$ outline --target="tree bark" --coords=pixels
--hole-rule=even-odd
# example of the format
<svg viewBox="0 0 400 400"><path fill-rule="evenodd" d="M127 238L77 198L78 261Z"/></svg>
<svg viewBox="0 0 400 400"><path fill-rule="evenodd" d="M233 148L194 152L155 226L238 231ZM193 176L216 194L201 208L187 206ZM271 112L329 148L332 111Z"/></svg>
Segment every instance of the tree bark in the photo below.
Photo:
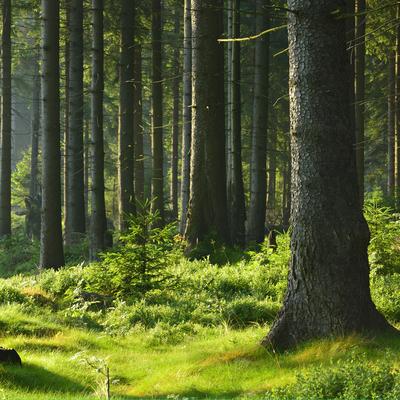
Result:
<svg viewBox="0 0 400 400"><path fill-rule="evenodd" d="M12 106L11 69L12 58L11 51L11 21L12 17L11 0L4 0L2 9L3 13L2 40L2 104L1 131L1 153L0 176L0 237L11 235L11 104Z"/></svg>
<svg viewBox="0 0 400 400"><path fill-rule="evenodd" d="M351 134L350 110L348 94L348 61L346 52L345 23L344 18L337 18L336 9L345 14L343 0L289 0L288 7L295 12L289 13L290 108L292 148L292 216L291 259L287 293L279 315L263 344L283 349L309 339L361 332L374 332L393 329L376 309L371 299L369 284L369 269L367 251L369 239L369 231L360 206L357 185L357 174L353 136Z"/></svg>
<svg viewBox="0 0 400 400"><path fill-rule="evenodd" d="M396 124L395 117L395 54L391 51L389 51L388 56L388 169L387 190L389 197L394 198L395 194L395 122Z"/></svg>
<svg viewBox="0 0 400 400"><path fill-rule="evenodd" d="M179 157L178 153L179 147L179 123L180 111L179 113L180 105L180 73L181 69L180 64L180 50L177 45L174 50L174 64L173 73L174 77L172 86L173 106L173 117L172 140L172 155L171 178L171 191L172 215L175 221L178 217L178 165ZM179 41L180 27L180 12L177 4L176 6L175 17L175 25L174 30L176 41Z"/></svg>
<svg viewBox="0 0 400 400"><path fill-rule="evenodd" d="M187 225L185 236L192 247L209 235L216 234L219 241L230 243L227 208L225 145L224 89L224 58L223 47L216 41L223 35L223 0L192 0L191 4L192 12L192 28L193 64L192 68L193 90L192 104L193 104L190 188L190 200Z"/></svg>
<svg viewBox="0 0 400 400"><path fill-rule="evenodd" d="M135 190L135 197L140 204L143 204L144 200L144 180L145 182L144 173L144 139L143 116L142 93L142 48L140 44L136 44L134 52L134 122L135 144L135 182L134 186Z"/></svg>
<svg viewBox="0 0 400 400"><path fill-rule="evenodd" d="M397 23L398 21L396 32L396 85L395 102L396 124L395 128L396 144L396 175L396 209L400 211L400 3L397 6Z"/></svg>
<svg viewBox="0 0 400 400"><path fill-rule="evenodd" d="M103 22L104 0L92 0L92 24L93 28L92 37L92 60L91 83L91 159L92 163L91 170L91 224L90 247L90 257L92 260L97 258L97 254L105 249L105 236L107 228L106 216L105 199L104 168L104 146L103 113L104 79L104 53Z"/></svg>
<svg viewBox="0 0 400 400"><path fill-rule="evenodd" d="M161 14L161 0L152 0L152 151L153 155L152 172L152 185L151 189L152 207L152 211L159 213L159 224L162 224L164 220L163 165L163 93L162 70L162 37Z"/></svg>
<svg viewBox="0 0 400 400"><path fill-rule="evenodd" d="M69 121L68 126L69 130L66 143L68 150L67 166L68 184L66 188L67 196L67 213L65 229L65 240L66 244L70 244L77 243L85 232L85 216L84 175L83 104L83 2L80 0L70 0L70 11L68 31L69 37L69 76L68 117Z"/></svg>
<svg viewBox="0 0 400 400"><path fill-rule="evenodd" d="M182 119L183 123L182 132L182 160L181 183L181 204L180 233L184 234L186 227L188 207L190 192L190 153L191 141L192 119L192 40L192 32L191 11L190 0L185 0L184 5L184 23L183 76L183 112Z"/></svg>
<svg viewBox="0 0 400 400"><path fill-rule="evenodd" d="M268 119L269 63L269 35L265 35L257 39L255 51L254 84L254 96L252 130L251 159L250 170L250 199L249 212L247 226L247 241L260 243L264 240L265 234L266 198L266 164L267 142ZM261 32L269 27L270 23L267 11L263 7L265 3L263 0L257 0L256 5L256 32Z"/></svg>
<svg viewBox="0 0 400 400"><path fill-rule="evenodd" d="M364 103L365 99L365 44L366 22L367 17L365 13L366 9L366 4L365 0L356 0L355 13L356 11L356 20L355 24L356 28L355 65L355 120L356 142L356 155L358 182L360 203L363 207L364 199L364 121L365 107Z"/></svg>
<svg viewBox="0 0 400 400"><path fill-rule="evenodd" d="M231 232L231 243L243 246L245 243L245 224L246 216L244 192L242 164L241 125L241 71L240 48L240 42L234 42L232 48L232 67L230 80L231 90L231 111L230 115L231 119L231 135L232 167L231 181L228 186L229 224ZM233 11L233 37L240 37L240 0L232 0Z"/></svg>
<svg viewBox="0 0 400 400"><path fill-rule="evenodd" d="M121 0L121 38L120 61L120 97L118 145L119 163L118 173L119 183L119 229L123 231L127 230L128 216L135 213L134 184L134 121L133 117L134 103L134 93L133 88L134 70L133 66L134 54L134 13L135 5L132 0Z"/></svg>
<svg viewBox="0 0 400 400"><path fill-rule="evenodd" d="M42 0L42 102L43 121L42 168L42 209L40 263L41 268L51 267L56 268L64 266L64 259L61 220L61 194L60 165L61 161L60 148L60 127L59 66L59 1L53 0Z"/></svg>

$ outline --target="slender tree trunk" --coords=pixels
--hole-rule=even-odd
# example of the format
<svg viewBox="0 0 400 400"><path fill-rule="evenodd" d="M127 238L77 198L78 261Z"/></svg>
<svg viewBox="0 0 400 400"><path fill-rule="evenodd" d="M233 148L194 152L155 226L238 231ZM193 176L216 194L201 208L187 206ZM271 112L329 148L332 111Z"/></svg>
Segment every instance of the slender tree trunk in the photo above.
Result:
<svg viewBox="0 0 400 400"><path fill-rule="evenodd" d="M171 182L172 182L171 187L172 213L175 220L178 218L178 163L179 157L178 153L179 147L179 123L180 111L179 113L180 105L180 51L177 45L174 50L174 77L172 90L173 100L173 119L172 142L172 164L171 173L172 177ZM180 14L178 4L175 13L175 36L177 41L179 41L180 27Z"/></svg>
<svg viewBox="0 0 400 400"><path fill-rule="evenodd" d="M395 134L396 138L396 185L396 206L397 210L400 210L400 3L397 6L397 21L398 23L396 33L396 96L395 103L396 111L395 109L396 117L396 130Z"/></svg>
<svg viewBox="0 0 400 400"><path fill-rule="evenodd" d="M2 106L1 129L1 154L0 177L0 237L6 236L11 234L11 117L11 99L12 95L11 88L11 65L12 61L11 48L11 0L3 0L3 5L2 9L3 13L2 40Z"/></svg>
<svg viewBox="0 0 400 400"><path fill-rule="evenodd" d="M68 108L69 114L69 130L66 144L68 149L67 168L68 179L67 177L68 186L66 187L67 195L67 214L65 230L65 238L66 244L73 244L81 239L81 235L85 233L85 223L86 219L85 211L84 182L84 142L83 138L84 134L83 113L83 4L82 0L70 0L70 14L68 30L69 32L69 94L68 98L69 104Z"/></svg>
<svg viewBox="0 0 400 400"><path fill-rule="evenodd" d="M247 240L260 243L264 240L265 232L266 200L266 162L267 140L268 118L268 99L269 83L268 79L269 71L269 35L265 35L257 39L255 53L254 82L254 94L252 136L250 174L250 196L249 215L247 225ZM257 0L256 5L256 32L260 32L268 28L270 22L267 12L263 7L265 3L263 0Z"/></svg>
<svg viewBox="0 0 400 400"><path fill-rule="evenodd" d="M84 204L85 224L86 226L90 226L89 211L90 213L89 196L90 177L91 171L89 157L90 157L89 152L89 137L90 125L89 116L85 117L83 131L84 129L84 141L83 145L84 153Z"/></svg>
<svg viewBox="0 0 400 400"><path fill-rule="evenodd" d="M181 183L181 208L180 229L180 233L184 234L186 228L188 205L190 193L190 153L191 141L192 119L192 40L192 32L191 9L190 0L185 0L184 7L184 32L183 79L183 114L182 118L183 122L182 133L182 160Z"/></svg>
<svg viewBox="0 0 400 400"><path fill-rule="evenodd" d="M223 33L223 0L192 0L191 5L192 10L193 66L192 72L193 86L192 108L193 116L191 158L190 193L190 200L186 233L185 235L191 247L208 235L216 233L219 240L226 243L230 242L227 208L226 179L224 97L224 55L223 48L217 41Z"/></svg>
<svg viewBox="0 0 400 400"><path fill-rule="evenodd" d="M387 189L388 195L393 199L395 195L395 57L394 53L390 51L388 55L388 64L389 68L388 73L388 172Z"/></svg>
<svg viewBox="0 0 400 400"><path fill-rule="evenodd" d="M231 119L231 141L232 163L232 171L230 184L228 186L229 224L231 231L231 242L243 246L245 243L245 222L246 216L244 192L241 149L241 83L240 85L241 75L240 42L234 42L232 49L232 68L230 80L231 90L231 111L230 115ZM233 37L240 37L240 0L232 0L233 11Z"/></svg>
<svg viewBox="0 0 400 400"><path fill-rule="evenodd" d="M366 21L366 4L365 0L356 0L356 20L355 24L356 26L355 69L355 120L356 142L356 149L357 169L360 203L363 207L364 199L364 120L365 104L364 106L365 96L365 43Z"/></svg>
<svg viewBox="0 0 400 400"><path fill-rule="evenodd" d="M162 58L162 52L161 48L162 44L161 9L161 0L152 0L152 151L153 155L152 176L152 208L153 212L158 212L160 219L159 223L162 224L164 220L164 205L163 182L163 109Z"/></svg>
<svg viewBox="0 0 400 400"><path fill-rule="evenodd" d="M61 160L60 149L60 104L59 89L60 85L59 78L59 0L42 0L42 97L43 111L42 180L42 212L40 262L41 268L52 267L57 268L64 265L64 259L61 220L61 195L60 164Z"/></svg>
<svg viewBox="0 0 400 400"><path fill-rule="evenodd" d="M135 197L139 203L143 203L144 199L144 139L143 116L142 93L142 48L140 44L135 45L134 58L134 121L135 143Z"/></svg>
<svg viewBox="0 0 400 400"><path fill-rule="evenodd" d="M65 40L64 54L65 66L65 73L64 90L65 94L64 111L64 136L63 140L64 144L63 173L63 205L64 237L64 241L66 238L66 232L67 220L69 219L68 214L69 211L68 202L69 172L68 173L69 163L68 161L69 157L68 145L69 139L69 106L70 102L69 98L70 74L70 39L69 35L66 35ZM70 26L70 0L64 0L66 17L66 26Z"/></svg>
<svg viewBox="0 0 400 400"><path fill-rule="evenodd" d="M122 232L127 229L127 219L129 215L135 213L134 184L134 121L133 117L134 103L134 95L133 86L134 70L133 66L134 56L134 15L135 3L131 0L121 0L121 35L120 70L120 99L119 122L119 144L118 148L119 156L119 167L118 171L119 181L119 228Z"/></svg>
<svg viewBox="0 0 400 400"><path fill-rule="evenodd" d="M227 179L227 189L228 203L230 198L229 194L231 181L232 181L233 169L232 128L232 83L231 85L232 77L232 68L233 42L227 42L226 59L226 68L228 84L226 90L227 101L226 108L226 157ZM233 2L234 0L227 0L227 34L229 38L233 38L233 23L234 25L233 10L234 7Z"/></svg>
<svg viewBox="0 0 400 400"><path fill-rule="evenodd" d="M91 156L92 163L91 170L91 224L90 247L90 258L95 260L97 253L105 249L105 234L107 229L105 199L104 168L104 143L103 120L104 71L104 49L103 24L104 0L92 0L92 23L93 27L92 40L92 65L91 88Z"/></svg>
<svg viewBox="0 0 400 400"><path fill-rule="evenodd" d="M345 13L343 0L289 0L288 7L297 13L289 13L290 105L292 149L292 216L291 261L288 285L283 307L268 336L263 343L278 348L286 348L308 339L360 332L373 332L391 329L390 325L376 309L371 299L369 284L369 270L367 250L369 239L369 230L360 208L357 184L356 160L349 113L348 82L348 62L345 46L345 20L337 17L335 10Z"/></svg>
<svg viewBox="0 0 400 400"><path fill-rule="evenodd" d="M277 154L277 133L275 129L268 132L268 142L267 144L268 150L267 154L268 158L268 179L267 202L267 220L269 220L269 214L273 214L275 210L276 204L276 186Z"/></svg>

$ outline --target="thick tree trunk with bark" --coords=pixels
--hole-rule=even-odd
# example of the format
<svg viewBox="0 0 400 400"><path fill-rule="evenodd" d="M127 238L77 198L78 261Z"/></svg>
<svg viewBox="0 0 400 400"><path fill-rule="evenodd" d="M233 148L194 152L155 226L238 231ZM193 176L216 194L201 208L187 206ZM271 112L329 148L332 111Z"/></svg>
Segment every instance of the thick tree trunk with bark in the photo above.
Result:
<svg viewBox="0 0 400 400"><path fill-rule="evenodd" d="M140 44L136 44L134 52L134 123L135 145L135 182L134 186L136 199L139 203L143 203L144 199L144 130L143 125L142 86L142 48Z"/></svg>
<svg viewBox="0 0 400 400"><path fill-rule="evenodd" d="M64 259L61 220L61 193L60 164L61 160L60 149L60 132L59 61L59 1L51 0L42 0L42 79L41 83L42 89L43 134L42 149L42 211L41 234L40 264L42 268L52 267L57 268L64 265Z"/></svg>
<svg viewBox="0 0 400 400"><path fill-rule="evenodd" d="M369 284L369 269L367 251L369 239L369 230L361 210L358 194L354 144L350 123L348 91L348 63L345 45L345 22L343 18L337 18L336 9L345 14L344 6L345 2L341 0L289 0L288 6L293 12L289 12L290 106L292 149L292 216L291 258L288 287L283 306L268 336L264 339L263 344L285 349L308 339L353 333L389 330L390 326L376 309L371 299Z"/></svg>
<svg viewBox="0 0 400 400"><path fill-rule="evenodd" d="M195 245L206 236L215 233L220 241L230 243L227 209L225 148L224 89L224 59L223 46L216 41L223 35L223 0L192 0L191 4L192 12L193 63L192 72L193 85L192 108L193 118L191 156L190 199L187 226L185 235L191 246Z"/></svg>
<svg viewBox="0 0 400 400"><path fill-rule="evenodd" d="M133 115L134 95L133 86L134 70L133 66L134 56L134 13L135 5L133 0L121 0L121 38L120 61L120 94L119 117L118 149L119 159L118 169L119 189L119 228L122 232L127 229L127 217L135 212L134 185L134 124Z"/></svg>
<svg viewBox="0 0 400 400"><path fill-rule="evenodd" d="M69 35L69 66L68 117L69 121L68 126L69 131L67 135L67 162L68 186L65 187L67 198L66 209L67 207L65 231L65 240L66 244L72 244L81 240L81 235L85 233L85 223L84 170L84 151L83 128L83 4L81 0L70 0L70 11L68 31Z"/></svg>
<svg viewBox="0 0 400 400"><path fill-rule="evenodd" d="M355 120L356 142L356 152L357 170L360 204L363 205L364 201L364 119L365 107L364 103L365 99L365 52L366 14L366 4L365 0L356 0L355 13L356 11L356 23L355 21L356 30L355 37L356 35L355 60Z"/></svg>
<svg viewBox="0 0 400 400"><path fill-rule="evenodd" d="M388 115L387 113L388 121L388 167L387 192L390 197L394 198L395 194L395 122L396 124L395 115L395 54L391 51L389 51L388 56Z"/></svg>
<svg viewBox="0 0 400 400"><path fill-rule="evenodd" d="M395 129L396 143L396 174L396 209L400 211L400 3L397 6L397 19L396 42L396 86L395 101L396 125Z"/></svg>
<svg viewBox="0 0 400 400"><path fill-rule="evenodd" d="M181 182L181 204L180 229L180 233L184 234L186 226L188 206L190 193L190 153L191 141L192 119L192 40L192 32L191 13L190 0L185 0L184 5L184 35L183 50L184 54L183 65L183 89L182 142L182 159Z"/></svg>
<svg viewBox="0 0 400 400"><path fill-rule="evenodd" d="M95 260L97 253L105 249L105 236L107 228L105 202L104 165L104 143L103 120L104 71L104 49L103 24L104 0L92 0L92 60L91 83L91 159L92 163L91 170L91 222L90 229L90 258Z"/></svg>
<svg viewBox="0 0 400 400"><path fill-rule="evenodd" d="M268 80L269 70L269 35L265 35L257 39L255 51L254 82L254 97L251 153L250 176L250 199L249 212L247 224L247 241L260 243L264 240L265 234L266 194L266 161L267 141L268 119L268 96L269 84ZM269 19L267 11L263 7L265 3L263 0L257 0L256 5L256 32L261 32L269 27Z"/></svg>
<svg viewBox="0 0 400 400"><path fill-rule="evenodd" d="M241 127L241 71L240 48L240 42L234 42L232 48L232 67L230 79L231 93L231 134L232 172L228 186L229 222L231 233L231 240L233 244L245 245L245 222L246 216L244 192L242 162ZM240 0L232 0L233 24L232 37L240 37Z"/></svg>
<svg viewBox="0 0 400 400"><path fill-rule="evenodd" d="M162 68L162 37L161 14L161 0L152 0L152 151L153 155L151 195L152 199L152 212L158 212L160 218L159 223L162 224L164 219L163 166L163 95Z"/></svg>
<svg viewBox="0 0 400 400"><path fill-rule="evenodd" d="M173 105L173 116L172 139L172 154L171 177L171 192L172 214L174 220L178 219L178 164L179 156L178 152L179 148L179 128L180 106L180 73L181 69L180 64L180 50L177 45L174 50L174 65L173 72L174 78L172 87ZM174 30L176 41L179 42L180 26L180 20L181 14L177 4L175 14L175 25Z"/></svg>
<svg viewBox="0 0 400 400"><path fill-rule="evenodd" d="M11 234L11 103L11 65L12 61L11 54L11 0L4 0L2 8L3 13L2 30L2 57L1 55L2 64L1 68L2 74L2 105L1 128L1 153L0 176L0 237L6 236Z"/></svg>

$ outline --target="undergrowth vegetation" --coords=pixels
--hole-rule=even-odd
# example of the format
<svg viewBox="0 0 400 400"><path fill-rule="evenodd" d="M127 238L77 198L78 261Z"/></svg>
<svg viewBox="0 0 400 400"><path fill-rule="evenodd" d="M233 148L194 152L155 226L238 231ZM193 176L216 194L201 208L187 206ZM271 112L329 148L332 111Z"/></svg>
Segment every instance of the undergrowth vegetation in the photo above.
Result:
<svg viewBox="0 0 400 400"><path fill-rule="evenodd" d="M214 375L225 361L231 374L237 367L247 380L240 389L233 382L231 397L254 391L256 397L268 399L395 399L400 397L400 375L395 355L399 354L400 343L390 344L392 353L381 353L377 359L366 345L364 351L348 348L344 356L337 360L334 355L327 360L317 357L303 364L301 360L286 368L281 366L302 353L276 356L256 346L278 312L284 296L290 255L288 233L278 234L276 247L271 247L267 240L259 247L243 251L225 248L210 240L208 249L203 248L189 260L183 253L184 244L172 224L162 228L155 227L155 217L146 213L132 221L130 229L110 252L103 254L99 262L88 264L80 260L85 251L85 243L70 251L72 263L61 270L37 270L35 260L38 254L37 245L18 235L0 242L0 328L4 341L26 353L28 359L51 353L50 357L59 357L58 350L70 357L83 349L91 353L99 353L97 346L105 347L100 357L119 353L114 347L138 338L140 351L149 352L164 349L192 352L190 343L205 343L215 336L229 338L229 344L218 343L220 358L215 363ZM371 291L376 305L394 325L400 323L400 231L399 216L386 208L370 202L365 209L371 232L370 256L371 272ZM189 396L191 392L177 380L174 386L166 382L158 392ZM116 380L120 393L130 392L131 382L145 378L125 377ZM271 358L274 362L264 377L255 374L260 362ZM11 382L19 377L0 372L1 380L9 382L11 393L15 388ZM221 393L210 393L219 396L229 392L227 383L216 384ZM201 366L193 373L203 377L213 368ZM155 395L146 377L142 393ZM161 381L169 367L160 371L154 366ZM100 338L94 345L88 338L89 333ZM205 395L209 389L192 393L193 397ZM77 340L68 339L68 343L56 343L72 335ZM283 373L282 379L272 379L273 374ZM248 378L245 369L259 377ZM200 256L207 250L210 256ZM200 383L196 381L193 385L198 388ZM137 397L138 388L132 391ZM271 377L271 384L265 383Z"/></svg>

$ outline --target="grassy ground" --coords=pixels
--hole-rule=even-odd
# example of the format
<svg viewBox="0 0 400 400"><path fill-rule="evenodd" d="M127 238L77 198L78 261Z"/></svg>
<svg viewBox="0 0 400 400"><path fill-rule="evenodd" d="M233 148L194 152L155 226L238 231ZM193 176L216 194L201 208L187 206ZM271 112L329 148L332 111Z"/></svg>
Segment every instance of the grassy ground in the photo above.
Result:
<svg viewBox="0 0 400 400"><path fill-rule="evenodd" d="M97 364L101 360L109 366L112 383L111 388L113 396L121 399L190 397L227 398L251 396L260 397L268 390L294 383L298 373L317 366L329 367L342 360L360 356L373 363L388 359L395 364L400 355L400 339L379 338L368 340L355 336L335 340L315 342L287 354L279 355L261 348L258 343L269 328L256 326L242 330L233 330L224 325L218 328L202 328L194 335L187 335L177 343L165 344L154 330L137 330L124 337L113 337L82 329L71 329L56 325L40 330L41 320L19 313L11 306L2 306L0 322L14 314L14 323L20 322L31 329L17 336L8 334L1 338L1 346L17 348L23 360L23 367L3 367L0 371L0 399L30 400L85 399L104 398L104 377L87 363Z"/></svg>

